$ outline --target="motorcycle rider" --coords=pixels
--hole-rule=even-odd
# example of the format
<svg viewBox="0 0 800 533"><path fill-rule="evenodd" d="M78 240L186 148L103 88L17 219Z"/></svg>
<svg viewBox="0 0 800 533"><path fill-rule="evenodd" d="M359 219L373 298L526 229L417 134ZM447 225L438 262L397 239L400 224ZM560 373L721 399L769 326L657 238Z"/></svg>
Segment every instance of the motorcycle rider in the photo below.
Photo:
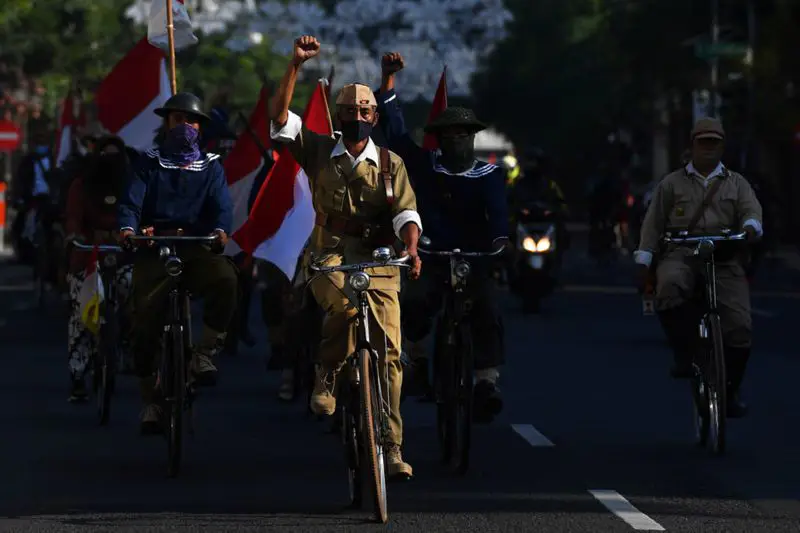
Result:
<svg viewBox="0 0 800 533"><path fill-rule="evenodd" d="M475 159L475 134L485 128L471 110L450 106L425 127L425 132L436 134L441 152L440 156L421 148L412 139L407 129L395 87L395 74L404 68L404 58L398 53L389 53L382 57L382 81L379 97L380 124L388 145L406 161L415 184L421 213L426 220L427 234L434 247L441 249L459 248L465 251L486 251L491 247L498 249L508 244L508 215L505 186L506 174L502 168ZM502 410L503 402L497 383L499 375L498 367L504 362L503 326L500 314L496 307L490 273L491 261L474 261L469 287L473 294L472 331L476 346L475 372L477 380L474 390L477 419L488 421ZM439 282L448 263L432 257L425 263L429 265L419 282L406 286L403 301L403 330L411 344L421 342L431 331L433 319L441 308L442 286ZM415 359L412 366L418 385L426 383L428 363L423 351L411 347L408 351Z"/></svg>
<svg viewBox="0 0 800 533"><path fill-rule="evenodd" d="M223 168L217 155L199 151L200 126L210 119L203 111L200 99L189 93L177 93L154 112L165 120L156 147L140 157L118 206L119 240L127 247L132 246L128 239L141 230L147 234L174 236L185 231L187 235L214 235L218 237L217 245L220 252L226 243L232 223L232 204ZM190 292L204 300L203 329L200 341L196 344L190 367L198 386L210 386L216 383L217 369L212 360L223 345L227 329L236 308L238 281L232 261L207 245L186 242L179 245L177 251L185 266L183 281ZM165 313L166 281L168 275L155 247L142 246L135 258L133 276L133 348L141 395L144 406L141 419L141 432L146 435L163 433L162 411L155 394L157 363L161 328Z"/></svg>
<svg viewBox="0 0 800 533"><path fill-rule="evenodd" d="M722 229L743 229L751 242L762 235L762 208L747 180L741 175L728 169L720 160L724 151L725 132L719 119L705 118L698 121L691 132L692 160L684 167L668 175L658 184L643 223L641 241L634 257L639 266L638 279L640 290L646 285L649 272L655 267L656 277L656 309L674 354L674 366L671 373L674 378L687 378L691 376L693 355L698 349L696 334L699 314L691 297L695 291L699 264L685 247L670 248L660 253L659 240L669 228L686 229L698 233L717 233ZM728 417L739 418L746 414L746 406L739 400L739 390L751 352L752 324L749 289L744 268L739 259L716 256L717 291L728 377Z"/></svg>
<svg viewBox="0 0 800 533"><path fill-rule="evenodd" d="M417 242L422 226L414 195L403 160L395 154L375 146L369 135L378 118L374 95L368 87L358 84L345 85L337 95L335 120L343 134L338 139L315 134L304 127L299 116L289 111L297 77L302 64L319 53L320 45L316 38L305 35L295 41L293 55L270 106L271 139L284 143L309 177L317 216L309 250L316 260L328 265L371 260L372 250L400 238L412 259L410 276L418 278L422 264L417 254ZM402 380L399 290L400 286L400 268L377 268L366 296L370 299L377 338L385 337L374 345L386 369L380 376L388 376L389 427L386 450L387 477L410 479L413 468L402 460L402 421L400 406ZM357 313L343 291L345 277L342 272L318 277L311 285L312 294L325 312L319 354L320 364L310 406L316 414L332 415L336 409L335 380L346 359L355 350L353 317Z"/></svg>

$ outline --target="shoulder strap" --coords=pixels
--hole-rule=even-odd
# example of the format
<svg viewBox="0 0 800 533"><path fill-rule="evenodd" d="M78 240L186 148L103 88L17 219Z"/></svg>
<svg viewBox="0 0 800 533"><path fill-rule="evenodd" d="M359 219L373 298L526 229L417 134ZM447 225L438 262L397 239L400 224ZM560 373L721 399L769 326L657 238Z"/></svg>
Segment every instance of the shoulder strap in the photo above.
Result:
<svg viewBox="0 0 800 533"><path fill-rule="evenodd" d="M388 205L393 205L395 199L392 182L389 150L384 147L380 147L380 173L383 179Z"/></svg>
<svg viewBox="0 0 800 533"><path fill-rule="evenodd" d="M701 205L697 208L689 222L686 230L691 233L695 228L700 219L708 207L713 201L725 178L727 178L727 172L714 181L710 187Z"/></svg>

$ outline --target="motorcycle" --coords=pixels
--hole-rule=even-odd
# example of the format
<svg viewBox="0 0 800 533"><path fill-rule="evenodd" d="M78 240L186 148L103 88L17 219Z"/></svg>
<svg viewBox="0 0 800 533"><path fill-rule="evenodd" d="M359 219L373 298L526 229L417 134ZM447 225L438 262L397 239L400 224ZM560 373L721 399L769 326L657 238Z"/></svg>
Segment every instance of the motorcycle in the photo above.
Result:
<svg viewBox="0 0 800 533"><path fill-rule="evenodd" d="M536 202L530 206L520 209L516 218L516 234L514 267L515 275L515 291L522 299L524 313L536 313L540 311L541 300L551 294L556 285L561 265L561 258L557 248L559 238L555 211L542 202Z"/></svg>

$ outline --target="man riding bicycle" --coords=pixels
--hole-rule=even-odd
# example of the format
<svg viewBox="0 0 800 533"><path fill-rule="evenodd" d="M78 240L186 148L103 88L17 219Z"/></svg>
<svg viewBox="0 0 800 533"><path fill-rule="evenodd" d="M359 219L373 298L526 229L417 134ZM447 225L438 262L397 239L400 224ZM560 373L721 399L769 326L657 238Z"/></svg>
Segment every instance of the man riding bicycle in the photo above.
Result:
<svg viewBox="0 0 800 533"><path fill-rule="evenodd" d="M508 215L504 172L502 168L476 160L474 146L475 133L486 128L469 109L449 107L425 127L425 132L436 134L441 152L438 156L418 146L409 135L394 88L396 73L404 67L404 60L399 53L385 54L382 60L383 79L379 97L379 111L382 116L381 127L390 148L400 154L408 166L418 195L420 208L428 229L426 234L436 249L458 248L464 251L486 251L491 248L498 249L508 244ZM497 367L503 363L503 329L500 313L496 308L491 283L491 263L475 261L476 274L470 277L473 306L471 313L476 350L476 383L474 391L477 417L486 421L502 411L502 400L496 384L499 374ZM442 275L449 272L447 261L431 259L421 282L409 285L404 293L403 310L403 331L411 343L422 341L430 333L432 320L441 307ZM412 356L416 355L413 366L416 384L427 383L427 360L420 357L425 353L412 349Z"/></svg>
<svg viewBox="0 0 800 533"><path fill-rule="evenodd" d="M227 329L236 308L238 283L235 268L229 258L220 254L227 240L232 222L232 205L223 168L216 154L201 152L199 148L200 126L210 119L203 111L199 98L189 93L178 93L171 98L155 113L164 118L164 130L157 148L149 151L137 161L132 178L121 198L118 211L121 242L127 246L131 244L128 238L139 232L154 235L215 235L219 238L215 249L203 244L185 243L176 249L185 266L183 281L192 295L204 298L203 331L194 353L190 368L198 385L215 385L217 372L213 359L223 345ZM136 255L133 274L133 349L144 408L141 420L142 434L162 433L162 412L155 395L157 359L169 277L155 247L144 246Z"/></svg>
<svg viewBox="0 0 800 533"><path fill-rule="evenodd" d="M329 265L369 261L374 248L391 245L400 237L413 259L411 277L418 277L422 265L417 254L417 242L422 224L416 210L416 200L402 159L388 150L378 149L369 135L377 121L376 102L372 92L367 86L356 84L345 85L337 96L335 121L342 133L338 139L315 134L303 126L300 117L288 111L301 64L320 53L320 43L312 36L302 36L295 42L293 56L271 105L271 138L286 144L296 160L304 169L311 183L316 219L309 250L319 262ZM370 272L371 284L368 295L380 336L385 337L375 343L381 361L386 360L390 411L386 465L388 477L411 478L412 468L401 459L402 419L400 413L400 398L402 382L399 291L400 277L398 269L386 267ZM352 318L358 313L343 292L345 278L341 272L317 278L311 286L312 294L325 312L319 354L320 366L311 400L311 409L318 414L332 415L335 410L334 381L344 362L355 350L355 325Z"/></svg>
<svg viewBox="0 0 800 533"><path fill-rule="evenodd" d="M674 353L675 363L671 373L674 378L687 378L692 376L693 355L699 350L696 331L699 315L692 297L695 293L699 263L686 248L667 249L664 253L659 253L660 241L666 230L675 229L704 234L718 233L723 229L742 228L751 240L762 235L762 208L747 180L739 174L728 170L721 162L724 146L725 133L719 120L705 117L696 123L691 133L692 159L685 167L666 176L657 186L642 225L640 245L633 258L640 266L638 282L642 290L656 258L656 306L660 320ZM741 258L716 254L717 291L728 379L728 417L737 418L746 415L746 406L740 402L738 393L750 354L752 331L749 288Z"/></svg>

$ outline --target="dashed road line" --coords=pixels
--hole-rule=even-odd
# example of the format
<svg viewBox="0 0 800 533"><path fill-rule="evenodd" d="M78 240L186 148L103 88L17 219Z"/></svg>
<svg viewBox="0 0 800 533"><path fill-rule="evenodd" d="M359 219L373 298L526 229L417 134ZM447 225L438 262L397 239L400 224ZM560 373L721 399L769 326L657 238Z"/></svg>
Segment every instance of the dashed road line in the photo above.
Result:
<svg viewBox="0 0 800 533"><path fill-rule="evenodd" d="M533 425L527 424L512 424L511 426L513 430L529 443L532 447L551 447L556 446L548 438L536 429Z"/></svg>
<svg viewBox="0 0 800 533"><path fill-rule="evenodd" d="M588 492L612 513L624 521L635 530L646 531L665 531L665 528L645 514L640 511L621 495L617 492L612 490L589 490Z"/></svg>

